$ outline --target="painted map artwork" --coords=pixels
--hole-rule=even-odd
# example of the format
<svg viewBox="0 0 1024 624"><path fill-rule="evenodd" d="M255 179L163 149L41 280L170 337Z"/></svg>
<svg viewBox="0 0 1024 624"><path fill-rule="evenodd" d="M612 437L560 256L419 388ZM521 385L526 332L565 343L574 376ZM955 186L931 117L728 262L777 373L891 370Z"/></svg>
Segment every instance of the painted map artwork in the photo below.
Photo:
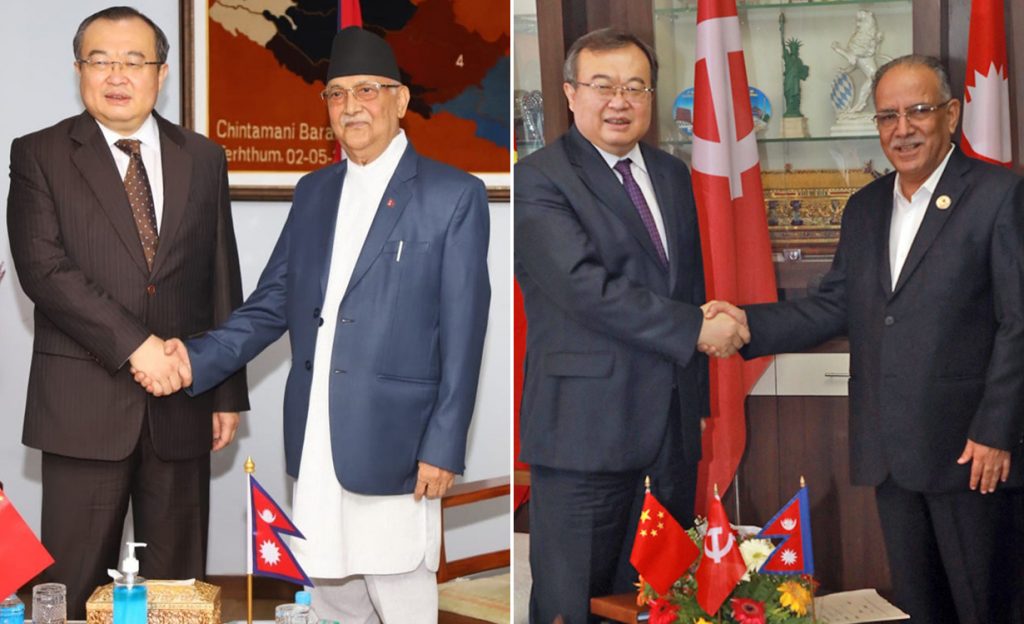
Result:
<svg viewBox="0 0 1024 624"><path fill-rule="evenodd" d="M324 105L318 94L323 90L333 35L338 31L338 0L210 0L206 16L208 35L208 135L226 148L230 171L271 172L306 172L334 161L335 144ZM363 26L386 38L395 51L404 83L410 88L412 99L402 126L419 153L475 173L509 172L510 129L509 111L510 41L508 0L361 0Z"/></svg>

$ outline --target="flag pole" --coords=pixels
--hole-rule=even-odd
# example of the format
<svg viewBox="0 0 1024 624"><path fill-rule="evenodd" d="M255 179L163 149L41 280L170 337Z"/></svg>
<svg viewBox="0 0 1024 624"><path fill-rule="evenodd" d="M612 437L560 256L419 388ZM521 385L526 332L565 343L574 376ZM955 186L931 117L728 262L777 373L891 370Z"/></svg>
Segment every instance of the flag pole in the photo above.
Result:
<svg viewBox="0 0 1024 624"><path fill-rule="evenodd" d="M713 491L714 493L714 497L716 500L720 500L718 487L717 482L715 482ZM722 624L721 606L720 605L717 614L718 624ZM710 519L707 524L710 525Z"/></svg>
<svg viewBox="0 0 1024 624"><path fill-rule="evenodd" d="M253 624L253 619L252 558L252 542L253 544L252 527L251 475L255 472L255 465L250 455L244 465L244 469L247 475L246 480L246 490L245 494L246 500L246 551L247 555L246 559L247 573L247 624Z"/></svg>
<svg viewBox="0 0 1024 624"><path fill-rule="evenodd" d="M814 574L809 575L810 579L811 606L812 622L817 622L816 615L815 595L816 585L814 581ZM806 487L806 482L804 476L800 475L800 488L803 489Z"/></svg>

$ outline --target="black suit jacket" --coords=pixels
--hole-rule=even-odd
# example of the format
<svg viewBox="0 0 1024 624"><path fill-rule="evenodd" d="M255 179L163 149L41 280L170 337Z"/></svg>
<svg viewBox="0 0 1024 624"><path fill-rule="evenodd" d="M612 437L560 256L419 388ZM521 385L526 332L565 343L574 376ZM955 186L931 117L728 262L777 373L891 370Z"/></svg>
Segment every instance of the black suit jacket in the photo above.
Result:
<svg viewBox="0 0 1024 624"><path fill-rule="evenodd" d="M902 488L926 492L956 491L968 488L970 466L955 463L968 439L1012 452L1010 485L1021 485L1024 465L1024 180L1007 170L968 157L955 149L937 186L895 287L891 286L888 245L895 173L874 181L852 196L845 209L835 261L816 295L803 300L746 307L753 339L743 352L745 358L786 351L798 351L845 332L850 338L850 439L852 482L862 485L878 485L890 474ZM950 200L946 210L936 205L943 196Z"/></svg>
<svg viewBox="0 0 1024 624"><path fill-rule="evenodd" d="M183 393L152 399L131 378L126 361L151 333L166 338L196 334L218 325L241 300L240 274L231 217L224 151L207 139L158 117L165 194L158 250L149 274L124 187L109 148L95 120L86 112L14 141L11 150L11 182L7 214L12 255L22 287L34 304L35 334L23 436L24 444L52 453L81 458L112 460L123 459L135 448L146 412L155 449L161 458L169 460L197 457L211 450L211 413L249 409L244 371L212 392L192 399Z"/></svg>
<svg viewBox="0 0 1024 624"><path fill-rule="evenodd" d="M624 187L594 147L573 127L566 135L516 164L514 192L515 274L523 294L528 325L525 382L520 414L521 458L528 463L570 470L621 471L641 468L653 462L665 435L672 388L678 388L683 422L684 455L694 463L700 458L700 418L708 415L707 357L694 351L703 318L698 307L705 299L699 232L688 169L681 161L662 151L641 145L665 225L671 269L663 269L647 232Z"/></svg>

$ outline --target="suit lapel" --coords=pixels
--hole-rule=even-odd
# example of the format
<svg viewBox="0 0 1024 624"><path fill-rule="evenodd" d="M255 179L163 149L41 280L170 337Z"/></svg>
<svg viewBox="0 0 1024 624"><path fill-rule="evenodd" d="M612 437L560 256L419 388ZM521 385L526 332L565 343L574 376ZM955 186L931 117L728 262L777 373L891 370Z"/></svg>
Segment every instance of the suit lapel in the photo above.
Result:
<svg viewBox="0 0 1024 624"><path fill-rule="evenodd" d="M331 264L334 239L342 189L347 168L347 160L343 160L332 173L332 178L325 186L323 198L317 198L315 208L316 214L309 221L313 226L309 242L311 249L315 250L315 257L321 258L320 277L320 303L324 300Z"/></svg>
<svg viewBox="0 0 1024 624"><path fill-rule="evenodd" d="M573 126L570 131L567 144L570 148L568 154L570 161L595 197L618 217L640 246L645 250L656 265L663 269L660 259L647 231L635 207L622 184L595 148Z"/></svg>
<svg viewBox="0 0 1024 624"><path fill-rule="evenodd" d="M877 270L882 291L888 298L892 293L892 284L889 254L889 237L894 199L893 195L894 189L895 174L889 176L885 184L880 185L879 196L873 200L867 201L879 206L878 215L876 226L877 230L873 240L878 241L876 250Z"/></svg>
<svg viewBox="0 0 1024 624"><path fill-rule="evenodd" d="M152 274L157 274L174 243L173 242L185 214L191 185L192 157L184 148L184 138L179 129L154 113L160 130L160 144L164 197L158 244Z"/></svg>
<svg viewBox="0 0 1024 624"><path fill-rule="evenodd" d="M97 123L86 111L77 118L71 129L69 137L79 145L71 155L72 161L92 190L100 206L124 245L128 254L143 273L148 275L150 272L146 262L123 183L109 148Z"/></svg>
<svg viewBox="0 0 1024 624"><path fill-rule="evenodd" d="M958 208L960 198L967 187L962 175L969 169L969 163L959 150L955 149L933 193L922 222L914 239L896 284L893 289L892 296L896 295L902 287L906 283L922 260L949 218ZM946 196L949 200L948 208L938 209L937 200Z"/></svg>
<svg viewBox="0 0 1024 624"><path fill-rule="evenodd" d="M416 177L418 156L410 144L406 149L383 195L353 270L343 301L359 282L369 268L382 251L384 245L407 206L411 197L409 181Z"/></svg>
<svg viewBox="0 0 1024 624"><path fill-rule="evenodd" d="M669 293L674 291L679 266L680 250L677 245L679 238L679 231L678 212L675 208L678 201L673 192L674 186L667 172L654 167L654 158L646 145L641 143L640 148L652 183L664 226L669 262Z"/></svg>

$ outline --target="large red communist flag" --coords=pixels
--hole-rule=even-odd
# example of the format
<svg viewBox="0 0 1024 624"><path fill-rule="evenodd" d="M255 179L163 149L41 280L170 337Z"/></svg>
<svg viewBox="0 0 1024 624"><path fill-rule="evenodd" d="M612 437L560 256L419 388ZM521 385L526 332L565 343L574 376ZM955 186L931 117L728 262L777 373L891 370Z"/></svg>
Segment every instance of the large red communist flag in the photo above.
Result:
<svg viewBox="0 0 1024 624"><path fill-rule="evenodd" d="M966 154L997 164L1010 166L1012 161L1008 69L1003 0L972 0L964 100L962 148Z"/></svg>
<svg viewBox="0 0 1024 624"><path fill-rule="evenodd" d="M692 166L695 197L698 209L708 299L725 300L739 305L775 301L777 297L750 100L735 0L699 0L697 18L693 144ZM711 499L711 483L730 484L745 448L744 398L768 365L768 359L745 362L735 357L711 362L711 417L703 439L703 457L699 472L696 509L705 509Z"/></svg>

